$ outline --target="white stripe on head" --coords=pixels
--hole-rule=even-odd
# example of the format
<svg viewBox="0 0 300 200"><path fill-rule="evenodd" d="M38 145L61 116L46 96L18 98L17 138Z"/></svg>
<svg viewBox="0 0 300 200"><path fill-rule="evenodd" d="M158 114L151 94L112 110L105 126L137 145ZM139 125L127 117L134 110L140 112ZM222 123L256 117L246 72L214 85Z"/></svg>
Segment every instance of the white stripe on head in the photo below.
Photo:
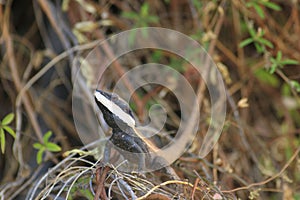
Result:
<svg viewBox="0 0 300 200"><path fill-rule="evenodd" d="M111 112L121 119L121 120L129 126L131 127L135 127L135 121L132 116L131 116L127 113L123 111L120 107L113 102L108 99L98 91L96 91L95 90L94 95L99 102L104 106Z"/></svg>

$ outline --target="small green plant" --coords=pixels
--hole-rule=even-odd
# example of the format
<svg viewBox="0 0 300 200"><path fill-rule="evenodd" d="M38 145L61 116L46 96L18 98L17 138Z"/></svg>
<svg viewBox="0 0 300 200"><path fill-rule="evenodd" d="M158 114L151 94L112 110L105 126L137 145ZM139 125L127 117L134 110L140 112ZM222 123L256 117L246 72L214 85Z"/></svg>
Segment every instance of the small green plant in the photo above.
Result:
<svg viewBox="0 0 300 200"><path fill-rule="evenodd" d="M140 11L139 13L133 12L124 12L122 13L122 17L132 20L133 20L134 23L133 28L145 27L149 27L151 23L158 23L159 19L158 17L150 14L149 11L149 5L148 3L144 3L141 7ZM132 44L134 41L136 34L137 33L133 31L129 38L129 44ZM142 31L143 38L148 36L148 33L146 29Z"/></svg>
<svg viewBox="0 0 300 200"><path fill-rule="evenodd" d="M9 133L9 134L15 138L16 136L15 131L9 126L8 125L12 122L14 118L14 114L12 113L10 113L6 115L3 119L0 124L0 141L1 151L4 155L5 149L5 142L6 144L5 137L5 131Z"/></svg>
<svg viewBox="0 0 300 200"><path fill-rule="evenodd" d="M149 5L148 3L144 3L141 7L141 9L139 13L133 12L123 12L122 15L125 18L130 19L134 21L134 28L141 27L148 27L150 23L157 23L159 20L158 16L150 15L149 10Z"/></svg>
<svg viewBox="0 0 300 200"><path fill-rule="evenodd" d="M276 56L275 58L273 57L270 58L271 65L269 69L269 72L272 74L277 70L275 69L282 68L286 65L294 65L299 64L299 62L295 60L291 59L282 59L282 52L280 51L278 51Z"/></svg>
<svg viewBox="0 0 300 200"><path fill-rule="evenodd" d="M246 6L249 8L253 7L259 16L263 19L265 18L264 10L263 10L262 6L263 6L276 11L280 11L281 9L282 8L278 5L268 0L252 0L248 2L247 1Z"/></svg>
<svg viewBox="0 0 300 200"><path fill-rule="evenodd" d="M203 9L203 2L202 2L198 0L192 0L191 2L198 12L201 13Z"/></svg>
<svg viewBox="0 0 300 200"><path fill-rule="evenodd" d="M242 41L239 45L242 48L252 43L253 43L258 53L262 53L266 51L266 47L273 48L273 44L268 40L263 37L265 33L263 29L259 28L258 28L257 32L254 28L253 25L250 24L248 27L249 35L250 33L250 38L248 38Z"/></svg>
<svg viewBox="0 0 300 200"><path fill-rule="evenodd" d="M61 151L61 147L54 143L50 142L49 141L50 136L51 138L52 132L53 131L48 131L43 137L43 143L34 143L33 147L38 150L37 156L36 159L38 164L40 164L42 162L42 158L45 151L56 152L57 152Z"/></svg>
<svg viewBox="0 0 300 200"><path fill-rule="evenodd" d="M72 188L71 189L69 197L68 195L68 200L79 199L75 197L82 196L83 196L87 199L94 199L94 196L89 188L85 187L88 185L89 185L90 179L90 177L80 177L76 182Z"/></svg>

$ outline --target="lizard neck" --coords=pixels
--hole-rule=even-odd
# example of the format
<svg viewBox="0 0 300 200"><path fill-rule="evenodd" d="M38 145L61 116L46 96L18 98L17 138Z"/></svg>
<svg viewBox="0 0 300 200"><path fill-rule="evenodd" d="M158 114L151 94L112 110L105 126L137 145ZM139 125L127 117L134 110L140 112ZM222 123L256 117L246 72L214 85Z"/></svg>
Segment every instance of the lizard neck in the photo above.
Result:
<svg viewBox="0 0 300 200"><path fill-rule="evenodd" d="M135 136L134 131L131 127L127 126L129 127L116 127L112 128L112 132L115 133L120 132L133 136L134 134Z"/></svg>

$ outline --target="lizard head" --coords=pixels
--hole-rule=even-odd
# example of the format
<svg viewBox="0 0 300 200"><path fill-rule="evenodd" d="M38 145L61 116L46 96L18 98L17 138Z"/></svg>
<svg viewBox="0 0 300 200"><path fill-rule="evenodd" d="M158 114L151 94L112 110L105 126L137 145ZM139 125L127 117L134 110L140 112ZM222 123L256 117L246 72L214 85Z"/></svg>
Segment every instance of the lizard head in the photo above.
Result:
<svg viewBox="0 0 300 200"><path fill-rule="evenodd" d="M132 112L128 104L116 94L112 93L105 92L100 90L96 90L94 93L95 100L99 108L103 114L105 120L108 125L112 128L127 128L131 127L131 128L135 127L135 120L133 116Z"/></svg>

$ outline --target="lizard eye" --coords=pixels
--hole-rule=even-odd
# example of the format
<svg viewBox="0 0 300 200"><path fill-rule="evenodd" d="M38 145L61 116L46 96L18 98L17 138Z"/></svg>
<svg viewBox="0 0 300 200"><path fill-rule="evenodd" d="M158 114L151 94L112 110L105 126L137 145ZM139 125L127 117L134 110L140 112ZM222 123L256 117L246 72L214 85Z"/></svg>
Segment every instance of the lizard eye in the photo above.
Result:
<svg viewBox="0 0 300 200"><path fill-rule="evenodd" d="M124 111L127 113L131 112L130 111L130 109L128 108L124 108Z"/></svg>
<svg viewBox="0 0 300 200"><path fill-rule="evenodd" d="M111 101L113 101L113 102L117 100L118 100L118 95L113 93L111 96Z"/></svg>

